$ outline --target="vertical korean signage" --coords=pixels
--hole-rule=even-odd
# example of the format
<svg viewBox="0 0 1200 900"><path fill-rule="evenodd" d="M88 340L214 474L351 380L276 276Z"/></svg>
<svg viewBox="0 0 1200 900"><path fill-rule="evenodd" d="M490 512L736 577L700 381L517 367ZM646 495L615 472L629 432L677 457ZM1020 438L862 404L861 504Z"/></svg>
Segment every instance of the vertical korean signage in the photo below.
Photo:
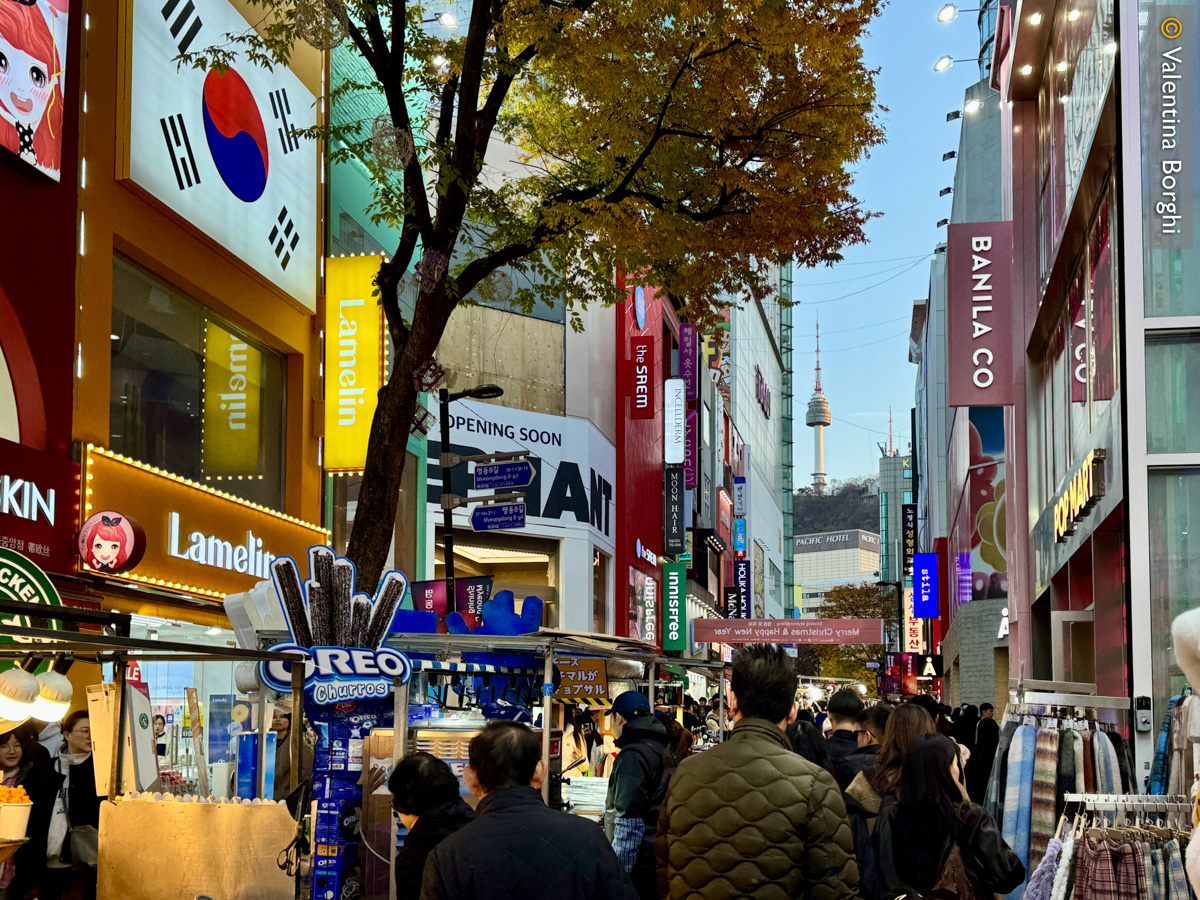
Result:
<svg viewBox="0 0 1200 900"><path fill-rule="evenodd" d="M746 476L735 476L733 480L733 507L734 515L740 517L744 517L748 515L748 486Z"/></svg>
<svg viewBox="0 0 1200 900"><path fill-rule="evenodd" d="M914 604L914 590L907 587L904 592L904 609L905 615L902 648L905 653L924 653L924 630L922 620L915 615Z"/></svg>
<svg viewBox="0 0 1200 900"><path fill-rule="evenodd" d="M325 383L325 421L324 466L327 471L356 471L364 468L368 440L383 377L383 333L382 308L372 294L372 281L380 265L379 257L329 258L326 265L325 337L324 379Z"/></svg>
<svg viewBox="0 0 1200 900"><path fill-rule="evenodd" d="M685 533L684 470L677 466L667 466L664 471L663 521L664 527L664 538L663 553L669 555L682 554L686 548Z"/></svg>
<svg viewBox="0 0 1200 900"><path fill-rule="evenodd" d="M913 572L913 560L916 552L917 530L916 504L902 504L902 529L901 533L903 572L905 576L911 576Z"/></svg>
<svg viewBox="0 0 1200 900"><path fill-rule="evenodd" d="M630 375L631 419L645 419L654 417L654 387L653 383L654 363L654 338L647 336L636 336L631 338Z"/></svg>
<svg viewBox="0 0 1200 900"><path fill-rule="evenodd" d="M734 582L738 592L740 609L739 618L751 618L752 602L752 575L751 564L749 560L740 559L735 562Z"/></svg>
<svg viewBox="0 0 1200 900"><path fill-rule="evenodd" d="M1013 365L1011 301L1012 222L1006 221L949 225L947 253L948 279L948 406L1004 406L1013 404Z"/></svg>
<svg viewBox="0 0 1200 900"><path fill-rule="evenodd" d="M694 401L698 400L699 384L699 365L698 338L695 324L681 323L680 328L679 372L686 386L686 401Z"/></svg>
<svg viewBox="0 0 1200 900"><path fill-rule="evenodd" d="M745 517L736 517L733 521L733 547L736 558L741 559L746 556L747 548L747 525Z"/></svg>
<svg viewBox="0 0 1200 900"><path fill-rule="evenodd" d="M202 470L206 480L237 475L262 475L261 445L262 353L212 320L206 320L204 340L204 389L202 401Z"/></svg>
<svg viewBox="0 0 1200 900"><path fill-rule="evenodd" d="M679 466L684 463L686 455L686 414L685 387L682 379L671 378L664 381L664 460L667 465Z"/></svg>
<svg viewBox="0 0 1200 900"><path fill-rule="evenodd" d="M689 410L686 415L686 439L684 469L685 481L684 485L686 489L693 489L697 487L698 481L700 450L699 439L699 416L697 410Z"/></svg>
<svg viewBox="0 0 1200 900"><path fill-rule="evenodd" d="M664 620L663 649L667 652L683 652L686 647L686 567L684 563L666 563L663 568L664 588Z"/></svg>
<svg viewBox="0 0 1200 900"><path fill-rule="evenodd" d="M938 618L940 614L940 605L938 571L938 558L936 553L918 553L913 556L913 579L914 589L913 610L915 618Z"/></svg>

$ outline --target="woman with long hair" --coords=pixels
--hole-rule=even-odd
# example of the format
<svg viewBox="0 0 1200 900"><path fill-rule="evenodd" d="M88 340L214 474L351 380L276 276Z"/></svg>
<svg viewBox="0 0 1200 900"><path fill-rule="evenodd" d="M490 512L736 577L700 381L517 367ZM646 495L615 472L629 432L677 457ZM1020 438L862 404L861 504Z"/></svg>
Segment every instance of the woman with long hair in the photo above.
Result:
<svg viewBox="0 0 1200 900"><path fill-rule="evenodd" d="M33 762L27 759L20 733L17 728L0 734L0 784L6 787L13 788L23 786ZM0 900L13 900L17 894L11 894L9 889L15 874L15 864L11 859L0 865Z"/></svg>
<svg viewBox="0 0 1200 900"><path fill-rule="evenodd" d="M897 796L886 799L875 829L875 844L880 876L888 896L927 896L936 890L964 899L1013 891L1025 881L1025 867L1003 839L993 819L978 805L965 799L958 751L954 742L940 734L919 735L905 754Z"/></svg>
<svg viewBox="0 0 1200 900"><path fill-rule="evenodd" d="M861 891L870 900L882 897L883 886L878 869L873 838L876 822L885 798L894 795L900 783L905 757L909 749L919 737L936 732L933 720L921 705L906 702L896 707L888 717L882 742L876 754L874 766L856 775L845 792L846 807L859 864Z"/></svg>
<svg viewBox="0 0 1200 900"><path fill-rule="evenodd" d="M53 33L41 3L0 3L0 82L5 86L0 93L0 144L45 172L57 176L61 168L64 109L62 84L63 72ZM50 21L63 28L57 13L52 11Z"/></svg>

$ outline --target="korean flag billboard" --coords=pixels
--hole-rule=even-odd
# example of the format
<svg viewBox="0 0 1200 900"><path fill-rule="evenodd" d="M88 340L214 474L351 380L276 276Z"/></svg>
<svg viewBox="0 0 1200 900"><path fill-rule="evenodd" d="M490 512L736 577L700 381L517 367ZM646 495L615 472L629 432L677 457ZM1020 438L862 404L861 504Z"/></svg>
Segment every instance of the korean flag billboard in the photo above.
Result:
<svg viewBox="0 0 1200 900"><path fill-rule="evenodd" d="M247 62L243 54L223 75L215 70L205 72L174 61L179 54L227 42L227 33L245 33L252 26L225 0L133 0L130 177L153 196L311 310L315 310L317 259L317 205L318 176L316 142L297 137L292 131L316 125L315 97L287 67L277 65L272 72Z"/></svg>

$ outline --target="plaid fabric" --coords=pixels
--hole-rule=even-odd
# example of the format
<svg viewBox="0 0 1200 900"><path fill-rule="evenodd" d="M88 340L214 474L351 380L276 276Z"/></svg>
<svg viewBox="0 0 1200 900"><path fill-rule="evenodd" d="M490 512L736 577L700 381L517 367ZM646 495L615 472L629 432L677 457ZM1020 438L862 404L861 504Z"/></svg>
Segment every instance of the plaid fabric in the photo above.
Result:
<svg viewBox="0 0 1200 900"><path fill-rule="evenodd" d="M1028 868L1031 872L1039 868L1055 829L1059 731L1052 729L1041 729L1036 738L1031 798L1030 846L1028 858Z"/></svg>
<svg viewBox="0 0 1200 900"><path fill-rule="evenodd" d="M1149 852L1150 861L1149 874L1149 894L1150 900L1168 900L1167 880L1163 854L1161 850L1156 848L1151 848Z"/></svg>
<svg viewBox="0 0 1200 900"><path fill-rule="evenodd" d="M612 846L626 872L632 872L645 832L645 822L640 818L622 817L615 819Z"/></svg>
<svg viewBox="0 0 1200 900"><path fill-rule="evenodd" d="M1155 755L1148 790L1148 794L1164 794L1166 791L1169 772L1169 738L1174 709L1181 699L1179 695L1172 697L1164 714L1156 742Z"/></svg>
<svg viewBox="0 0 1200 900"><path fill-rule="evenodd" d="M1078 900L1124 900L1114 863L1112 847L1107 841L1097 841L1085 836L1077 861L1075 890L1074 897Z"/></svg>
<svg viewBox="0 0 1200 900"><path fill-rule="evenodd" d="M1166 861L1168 896L1169 900L1188 900L1189 896L1187 878L1184 867L1184 861L1178 840L1172 840L1163 847Z"/></svg>

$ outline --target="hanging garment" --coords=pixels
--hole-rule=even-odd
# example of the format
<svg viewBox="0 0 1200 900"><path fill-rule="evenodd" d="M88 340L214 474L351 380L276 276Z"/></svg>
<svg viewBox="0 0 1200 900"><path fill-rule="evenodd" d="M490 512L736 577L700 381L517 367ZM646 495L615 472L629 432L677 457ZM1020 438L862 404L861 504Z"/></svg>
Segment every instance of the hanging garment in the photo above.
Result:
<svg viewBox="0 0 1200 900"><path fill-rule="evenodd" d="M1169 702L1168 707L1163 717L1157 739L1154 759L1149 784L1148 793L1158 795L1166 793L1167 784L1169 773L1169 741L1175 706L1180 702L1181 696L1174 696Z"/></svg>
<svg viewBox="0 0 1200 900"><path fill-rule="evenodd" d="M1071 868L1074 858L1076 844L1072 834L1063 842L1062 849L1055 869L1051 896L1051 900L1066 900L1068 884L1070 877Z"/></svg>
<svg viewBox="0 0 1200 900"><path fill-rule="evenodd" d="M1167 878L1164 855L1162 850L1158 848L1151 848L1149 852L1150 860L1149 875L1148 879L1149 883L1150 900L1168 900L1168 891Z"/></svg>
<svg viewBox="0 0 1200 900"><path fill-rule="evenodd" d="M1096 793L1095 780L1094 755L1094 746L1091 733L1083 733L1081 736L1083 740L1084 771L1085 789L1086 793Z"/></svg>
<svg viewBox="0 0 1200 900"><path fill-rule="evenodd" d="M1175 708L1170 735L1169 749L1168 778L1167 794L1178 794L1186 791L1191 782L1184 782L1186 765L1185 756L1188 751L1187 732L1189 715L1192 705L1190 696L1182 698Z"/></svg>
<svg viewBox="0 0 1200 900"><path fill-rule="evenodd" d="M1075 792L1075 743L1078 736L1071 730L1065 729L1059 732L1057 771L1056 800L1055 817L1056 821L1063 814L1065 806L1064 794Z"/></svg>
<svg viewBox="0 0 1200 900"><path fill-rule="evenodd" d="M1120 893L1110 845L1106 841L1086 835L1082 840L1075 867L1075 899L1080 900L1124 900Z"/></svg>
<svg viewBox="0 0 1200 900"><path fill-rule="evenodd" d="M1015 735L1010 749L1003 823L1003 837L1029 872L1030 832L1033 778L1037 739L1039 728L1022 724ZM1021 887L1008 895L1015 900L1021 896Z"/></svg>
<svg viewBox="0 0 1200 900"><path fill-rule="evenodd" d="M1073 731L1074 736L1073 745L1074 743L1075 762L1076 782L1074 792L1083 794L1086 790L1086 780L1085 775L1086 765L1083 748L1085 743L1089 740L1088 734Z"/></svg>
<svg viewBox="0 0 1200 900"><path fill-rule="evenodd" d="M1139 842L1130 842L1130 858L1135 872L1135 898L1145 898L1149 896L1148 885L1148 875L1146 864L1145 845Z"/></svg>
<svg viewBox="0 0 1200 900"><path fill-rule="evenodd" d="M1136 849L1132 843L1125 843L1115 840L1110 843L1113 863L1113 869L1116 880L1118 895L1123 900L1132 900L1143 896L1139 891L1139 883L1138 868L1140 864L1141 856L1140 849Z"/></svg>
<svg viewBox="0 0 1200 900"><path fill-rule="evenodd" d="M1095 792L1103 794L1116 794L1120 792L1120 775L1116 752L1107 734L1101 731L1096 731L1092 736L1093 757L1095 768Z"/></svg>
<svg viewBox="0 0 1200 900"><path fill-rule="evenodd" d="M1164 846L1164 854L1167 878L1168 900L1188 900L1189 896L1187 879L1184 868L1184 863L1178 840L1173 839Z"/></svg>
<svg viewBox="0 0 1200 900"><path fill-rule="evenodd" d="M1057 792L1057 775L1059 731L1044 727L1038 733L1035 749L1031 798L1030 845L1027 868L1031 871L1039 867L1055 829Z"/></svg>
<svg viewBox="0 0 1200 900"><path fill-rule="evenodd" d="M1121 781L1120 792L1126 794L1138 792L1134 785L1132 773L1133 769L1128 742L1124 738L1119 732L1110 732L1108 736L1116 752Z"/></svg>
<svg viewBox="0 0 1200 900"><path fill-rule="evenodd" d="M1024 895L1023 900L1050 900L1057 868L1057 863L1062 847L1062 842L1056 838L1051 838L1046 847L1044 855L1033 873L1029 878Z"/></svg>
<svg viewBox="0 0 1200 900"><path fill-rule="evenodd" d="M1006 787L1007 762L1012 740L1019 726L1016 721L1006 721L1002 726L999 740L988 785L984 807L997 823L1002 821Z"/></svg>

